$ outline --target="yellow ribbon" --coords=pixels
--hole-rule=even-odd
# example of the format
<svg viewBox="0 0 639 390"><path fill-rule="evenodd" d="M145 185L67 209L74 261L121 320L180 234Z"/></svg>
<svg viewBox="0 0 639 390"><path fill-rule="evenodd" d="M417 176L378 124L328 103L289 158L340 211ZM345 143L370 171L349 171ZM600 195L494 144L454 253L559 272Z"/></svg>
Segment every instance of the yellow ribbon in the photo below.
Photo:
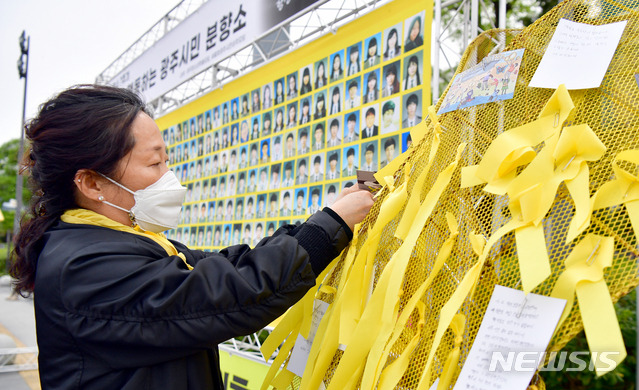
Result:
<svg viewBox="0 0 639 390"><path fill-rule="evenodd" d="M171 256L178 256L184 263L189 270L194 269L191 265L187 263L185 255L177 251L174 245L161 233L156 233L144 230L138 227L132 227L124 225L109 218L103 215L87 209L71 209L66 211L61 217L62 222L77 224L82 224L105 227L111 229L141 236L151 239L159 245Z"/></svg>
<svg viewBox="0 0 639 390"><path fill-rule="evenodd" d="M596 210L623 204L629 216L637 241L639 238L639 149L620 151L612 162L615 179L602 185L593 197L593 209ZM626 161L635 164L634 173L627 171L620 165L620 161Z"/></svg>
<svg viewBox="0 0 639 390"><path fill-rule="evenodd" d="M449 388L452 380L457 370L459 361L461 344L463 340L462 336L464 332L466 320L466 316L458 312L454 317L450 325L451 330L455 336L454 343L454 347L449 354L444 365L437 388L437 390L445 390Z"/></svg>
<svg viewBox="0 0 639 390"><path fill-rule="evenodd" d="M507 187L517 174L517 168L531 162L535 156L534 147L558 132L574 107L573 103L567 90L564 85L560 85L540 113L537 120L502 133L495 138L486 151L481 161L478 165L462 168L462 188L488 183L483 189L488 192L500 195L505 194Z"/></svg>
<svg viewBox="0 0 639 390"><path fill-rule="evenodd" d="M316 284L321 286L319 289L311 289L305 295L297 304L292 307L282 316L280 321L262 345L260 349L266 361L272 356L278 346L282 345L274 362L272 363L262 384L261 390L266 390L270 384L274 386L276 383L280 383L291 376L289 374L281 373L277 376L276 375L282 364L291 351L297 338L298 332L307 339L309 334L312 317L314 299L318 291L326 293L330 293L329 289L325 288L322 283L335 266L339 258L338 256L324 270L316 279ZM357 239L357 231L355 231L353 240Z"/></svg>
<svg viewBox="0 0 639 390"><path fill-rule="evenodd" d="M424 200L417 215L419 219L400 248L391 258L382 272L378 283L355 326L349 333L351 338L330 383L329 388L347 389L353 382L352 377L358 377L363 372L365 358L375 345L375 351L382 351L394 327L394 323L397 316L400 288L411 253L426 221L432 212L439 198L450 181L466 144L462 144L458 149L455 160L441 173ZM320 341L323 345L319 348L318 359L312 372L311 378L302 380L302 388L316 388L320 383L326 368L333 356L337 345L333 335L345 316L349 321L358 317L357 313L349 313L343 310L346 306L343 302L353 298L353 294L346 292L351 281L349 279L332 313L339 313L328 320L324 340ZM312 355L316 342L311 349ZM352 276L356 276L355 267Z"/></svg>
<svg viewBox="0 0 639 390"><path fill-rule="evenodd" d="M614 308L607 285L604 278L604 268L611 266L614 252L614 241L612 237L603 237L588 233L573 249L565 261L565 269L558 279L551 293L552 297L561 298L567 301L564 311L557 327L567 318L574 304L574 296L577 296L585 333L595 366L598 377L612 370L626 357L626 351ZM615 362L615 367L602 360L601 352L618 352L618 354L603 356Z"/></svg>
<svg viewBox="0 0 639 390"><path fill-rule="evenodd" d="M497 194L508 194L510 201L508 206L513 219L506 224L508 231L515 231L518 257L523 291L528 293L545 280L551 272L543 230L541 223L552 206L559 186L564 181L572 197L576 210L567 234L567 241L571 241L589 226L592 206L589 196L589 173L587 162L600 159L606 149L588 125L582 125L567 127L560 131L562 125L574 107L571 98L564 86L560 86L551 97L536 121L502 133L491 143L479 165L462 169L462 187L487 183L483 190ZM545 144L538 155L533 148L543 140ZM528 164L518 175L519 167Z"/></svg>
<svg viewBox="0 0 639 390"><path fill-rule="evenodd" d="M499 231L486 244L481 235L471 234L469 238L474 252L480 256L478 261L467 273L449 299L444 305L439 314L439 321L433 339L423 372L418 383L417 390L425 390L430 386L431 368L434 357L443 336L446 330L452 322L457 312L468 295L476 284L485 261L492 245L499 239L498 235Z"/></svg>
<svg viewBox="0 0 639 390"><path fill-rule="evenodd" d="M441 246L429 275L423 283L418 287L402 310L403 310L396 323L389 341L386 344L385 349L381 350L386 339L380 336L369 354L362 381L361 388L372 388L380 377L380 389L381 387L382 379L386 386L393 387L400 379L408 365L409 357L417 343L420 336L419 332L416 333L413 340L405 347L404 351L400 357L400 362L394 362L381 372L395 342L405 329L408 318L415 306L421 303L419 300L443 267L444 263L452 251L456 239L458 235L458 225L453 214L448 212L446 216L450 234L446 240Z"/></svg>

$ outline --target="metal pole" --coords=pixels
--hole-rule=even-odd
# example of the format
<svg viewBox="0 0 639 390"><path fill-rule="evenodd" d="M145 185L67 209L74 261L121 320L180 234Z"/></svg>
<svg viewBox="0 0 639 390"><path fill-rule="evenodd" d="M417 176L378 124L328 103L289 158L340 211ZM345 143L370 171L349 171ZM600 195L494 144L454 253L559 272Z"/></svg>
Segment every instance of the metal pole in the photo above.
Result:
<svg viewBox="0 0 639 390"><path fill-rule="evenodd" d="M431 51L432 55L433 75L431 88L432 90L432 104L435 105L439 98L440 93L439 89L440 73L439 57L441 48L441 44L440 40L441 36L441 0L435 0L434 19L434 25L432 30L433 38L432 40L433 44Z"/></svg>
<svg viewBox="0 0 639 390"><path fill-rule="evenodd" d="M26 53L21 51L21 55L26 54L25 74L20 74L21 77L24 76L24 88L23 101L22 122L20 138L20 143L18 153L18 167L19 167L22 161L24 142L24 129L26 121L26 110L27 88L28 68L30 41L30 37L26 37L27 44L26 49ZM13 231L15 237L19 230L20 224L22 205L23 179L20 173L20 169L18 169L16 183L16 197L17 205L14 218L14 227Z"/></svg>
<svg viewBox="0 0 639 390"><path fill-rule="evenodd" d="M499 0L499 24L498 28L501 29L505 29L506 27L506 0Z"/></svg>

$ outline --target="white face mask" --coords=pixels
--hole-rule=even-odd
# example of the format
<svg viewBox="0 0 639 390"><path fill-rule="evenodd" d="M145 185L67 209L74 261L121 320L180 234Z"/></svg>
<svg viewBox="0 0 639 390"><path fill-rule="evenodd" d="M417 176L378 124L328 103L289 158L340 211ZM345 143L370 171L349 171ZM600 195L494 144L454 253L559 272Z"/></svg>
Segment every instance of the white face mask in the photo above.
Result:
<svg viewBox="0 0 639 390"><path fill-rule="evenodd" d="M117 182L101 174L105 178L130 193L134 196L135 203L131 210L127 210L121 207L104 200L101 201L106 204L128 213L132 222L140 226L142 229L156 233L175 228L178 226L179 216L182 205L187 189L181 185L178 179L172 171L168 171L157 181L144 189L140 190L134 192Z"/></svg>

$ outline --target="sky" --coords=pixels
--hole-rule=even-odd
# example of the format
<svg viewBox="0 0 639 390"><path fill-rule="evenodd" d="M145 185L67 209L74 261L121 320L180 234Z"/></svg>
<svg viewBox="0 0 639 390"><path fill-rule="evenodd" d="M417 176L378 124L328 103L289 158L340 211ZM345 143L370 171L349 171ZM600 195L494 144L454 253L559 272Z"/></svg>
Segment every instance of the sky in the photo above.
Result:
<svg viewBox="0 0 639 390"><path fill-rule="evenodd" d="M24 29L30 38L30 43L26 113L27 120L36 115L38 106L59 92L74 84L95 83L95 78L142 35L175 6L179 4L178 0L0 0L0 145L12 139L20 139L23 105L24 79L19 78L17 64L20 55L19 38Z"/></svg>

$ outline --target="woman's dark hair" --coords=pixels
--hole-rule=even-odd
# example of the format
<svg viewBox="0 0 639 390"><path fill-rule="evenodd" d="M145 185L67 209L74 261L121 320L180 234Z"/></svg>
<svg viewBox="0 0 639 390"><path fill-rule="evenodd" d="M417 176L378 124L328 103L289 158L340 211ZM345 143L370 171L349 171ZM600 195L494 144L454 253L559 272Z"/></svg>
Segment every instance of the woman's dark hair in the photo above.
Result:
<svg viewBox="0 0 639 390"><path fill-rule="evenodd" d="M118 162L132 150L135 141L130 130L132 123L140 111L149 114L141 97L129 90L107 86L91 85L78 85L66 90L40 106L38 115L29 121L25 128L26 136L29 142L29 147L22 162L30 174L29 181L33 195L30 205L30 211L22 219L19 233L16 237L10 273L17 280L14 286L15 292L28 294L33 291L38 258L41 251L43 234L56 222L65 211L76 207L74 178L78 170L86 169L112 176L116 171Z"/></svg>

